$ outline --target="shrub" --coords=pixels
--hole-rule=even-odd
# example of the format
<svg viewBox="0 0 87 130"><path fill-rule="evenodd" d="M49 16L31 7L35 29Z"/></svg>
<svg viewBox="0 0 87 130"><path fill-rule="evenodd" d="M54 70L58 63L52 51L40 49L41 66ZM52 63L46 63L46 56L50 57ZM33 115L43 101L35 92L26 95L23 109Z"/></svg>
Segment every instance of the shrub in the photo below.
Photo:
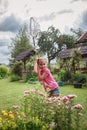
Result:
<svg viewBox="0 0 87 130"><path fill-rule="evenodd" d="M28 62L26 65L26 66L28 70L32 70L34 67L33 63L32 62Z"/></svg>
<svg viewBox="0 0 87 130"><path fill-rule="evenodd" d="M26 80L26 82L31 81L37 81L37 74L33 73L32 74L28 73L26 76L25 82Z"/></svg>
<svg viewBox="0 0 87 130"><path fill-rule="evenodd" d="M12 82L16 81L21 80L21 77L17 75L11 75L10 78L11 83Z"/></svg>
<svg viewBox="0 0 87 130"><path fill-rule="evenodd" d="M71 80L72 75L70 71L66 71L62 69L61 69L59 73L59 80L62 81L66 82L67 81Z"/></svg>
<svg viewBox="0 0 87 130"><path fill-rule="evenodd" d="M64 81L65 77L65 70L61 69L59 72L59 79L60 81Z"/></svg>
<svg viewBox="0 0 87 130"><path fill-rule="evenodd" d="M28 71L32 73L32 71L34 68L34 57L32 55L29 60L29 62L27 62L26 67Z"/></svg>
<svg viewBox="0 0 87 130"><path fill-rule="evenodd" d="M72 82L75 83L84 83L82 84L86 83L87 79L87 75L86 74L82 74L82 73L78 71L74 74L72 74Z"/></svg>
<svg viewBox="0 0 87 130"><path fill-rule="evenodd" d="M12 74L18 75L18 76L22 77L23 64L22 61L17 61L14 65L12 69Z"/></svg>
<svg viewBox="0 0 87 130"><path fill-rule="evenodd" d="M7 76L8 72L8 68L6 66L2 65L0 67L0 78L3 78Z"/></svg>

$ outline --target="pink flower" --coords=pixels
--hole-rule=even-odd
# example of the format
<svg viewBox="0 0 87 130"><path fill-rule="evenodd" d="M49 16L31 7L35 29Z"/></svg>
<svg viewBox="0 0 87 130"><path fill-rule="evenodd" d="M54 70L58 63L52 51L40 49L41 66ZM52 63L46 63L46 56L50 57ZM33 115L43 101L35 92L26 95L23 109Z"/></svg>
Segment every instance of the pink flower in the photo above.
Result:
<svg viewBox="0 0 87 130"><path fill-rule="evenodd" d="M83 109L82 105L80 104L78 104L73 107L76 109L81 109L79 110Z"/></svg>
<svg viewBox="0 0 87 130"><path fill-rule="evenodd" d="M64 102L66 102L70 99L66 96L65 96L60 99Z"/></svg>
<svg viewBox="0 0 87 130"><path fill-rule="evenodd" d="M67 97L70 99L77 97L76 95L68 95Z"/></svg>
<svg viewBox="0 0 87 130"><path fill-rule="evenodd" d="M35 93L37 91L33 89L29 90L24 92L24 97L26 97L31 93Z"/></svg>
<svg viewBox="0 0 87 130"><path fill-rule="evenodd" d="M12 107L12 108L17 109L20 107L16 105L15 105L13 106Z"/></svg>
<svg viewBox="0 0 87 130"><path fill-rule="evenodd" d="M29 94L28 93L24 93L24 97L28 97Z"/></svg>

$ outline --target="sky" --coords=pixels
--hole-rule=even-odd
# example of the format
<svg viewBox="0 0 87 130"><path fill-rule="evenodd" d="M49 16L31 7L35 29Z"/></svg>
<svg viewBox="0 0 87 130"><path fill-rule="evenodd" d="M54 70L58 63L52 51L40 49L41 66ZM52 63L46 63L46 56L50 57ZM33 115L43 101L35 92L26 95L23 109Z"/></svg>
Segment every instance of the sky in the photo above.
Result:
<svg viewBox="0 0 87 130"><path fill-rule="evenodd" d="M38 24L41 31L47 31L48 27L53 26L57 29L59 29L61 33L65 33L69 34L71 28L76 29L81 28L84 32L87 31L87 0L0 0L0 64L9 64L9 59L11 54L11 50L10 46L12 42L12 40L18 32L20 28L24 26L24 24L27 24L28 30L30 30L30 19L32 24L32 29L33 27L34 21Z"/></svg>

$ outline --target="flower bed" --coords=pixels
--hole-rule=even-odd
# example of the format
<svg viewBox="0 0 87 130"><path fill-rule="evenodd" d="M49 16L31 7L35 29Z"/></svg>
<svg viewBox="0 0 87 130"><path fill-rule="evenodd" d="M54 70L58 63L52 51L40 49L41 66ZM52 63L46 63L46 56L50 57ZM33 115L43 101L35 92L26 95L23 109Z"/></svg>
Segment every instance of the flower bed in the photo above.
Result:
<svg viewBox="0 0 87 130"><path fill-rule="evenodd" d="M74 102L74 98L76 98L76 95L69 95L59 98L61 97L54 97L48 98L47 95L42 93L42 92L35 90L24 91L24 96L22 101L22 105L20 106L16 105L15 107L13 104L12 108L10 108L7 110L2 110L0 116L0 130L8 130L6 129L15 130L58 130L75 130L77 129L82 130L83 128L81 121L83 120L83 108L81 104L75 104ZM84 125L84 122L83 123Z"/></svg>

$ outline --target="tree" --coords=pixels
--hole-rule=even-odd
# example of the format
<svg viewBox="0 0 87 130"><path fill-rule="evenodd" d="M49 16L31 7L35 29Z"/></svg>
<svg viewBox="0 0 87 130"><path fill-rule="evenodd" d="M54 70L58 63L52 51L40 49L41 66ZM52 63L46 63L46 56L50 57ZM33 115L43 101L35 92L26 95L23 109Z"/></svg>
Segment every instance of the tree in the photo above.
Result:
<svg viewBox="0 0 87 130"><path fill-rule="evenodd" d="M33 49L33 46L30 44L29 37L28 35L26 26L24 26L24 27L20 29L18 33L14 39L12 39L13 47L11 54L11 55L12 58L16 58L16 56L19 56L17 55L24 51Z"/></svg>
<svg viewBox="0 0 87 130"><path fill-rule="evenodd" d="M71 31L75 34L76 40L76 41L83 35L84 31L80 28L76 30L72 28L71 27ZM78 48L80 46L86 46L87 44L87 42L83 43L85 44L81 43L77 44Z"/></svg>
<svg viewBox="0 0 87 130"><path fill-rule="evenodd" d="M76 29L78 30L71 28L71 31L75 34L76 38L78 38L83 34L83 30L80 28Z"/></svg>
<svg viewBox="0 0 87 130"><path fill-rule="evenodd" d="M61 35L60 34L58 41L58 43L62 44L63 48L68 49L75 48L76 44L75 43L76 40L74 36L65 34Z"/></svg>
<svg viewBox="0 0 87 130"><path fill-rule="evenodd" d="M40 52L44 52L42 53L46 55L48 59L48 63L50 64L50 61L56 57L58 52L57 44L57 40L60 34L60 32L57 28L56 30L53 26L49 27L47 31L45 31L41 32L41 34L38 40L38 44Z"/></svg>

